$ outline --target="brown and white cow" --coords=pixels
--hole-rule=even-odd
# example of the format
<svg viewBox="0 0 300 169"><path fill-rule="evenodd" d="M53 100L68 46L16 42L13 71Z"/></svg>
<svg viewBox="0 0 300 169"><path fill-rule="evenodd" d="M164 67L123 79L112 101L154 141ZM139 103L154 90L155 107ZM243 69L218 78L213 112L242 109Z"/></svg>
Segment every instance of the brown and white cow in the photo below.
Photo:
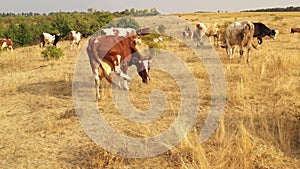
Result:
<svg viewBox="0 0 300 169"><path fill-rule="evenodd" d="M11 39L0 39L0 43L1 49L2 51L5 47L8 51L9 50L13 51L14 47L13 48L13 43Z"/></svg>
<svg viewBox="0 0 300 169"><path fill-rule="evenodd" d="M216 46L218 46L219 36L219 31L218 24L216 23L204 23L198 22L196 25L196 30L195 34L198 34L194 37L196 37L197 42L197 46L199 46L199 42L198 41L201 41L203 37L203 35L205 35L209 38L210 42L212 37L213 38L215 47Z"/></svg>
<svg viewBox="0 0 300 169"><path fill-rule="evenodd" d="M239 64L240 62L244 52L244 48L248 49L247 50L247 62L249 65L250 61L250 53L251 47L252 45L255 49L257 47L253 45L254 25L252 22L246 21L242 21L244 22L234 22L227 27L225 34L226 45L222 46L222 48L226 48L227 55L228 55L230 59L233 59L233 55L236 47L238 46L240 50L240 56L238 60Z"/></svg>
<svg viewBox="0 0 300 169"><path fill-rule="evenodd" d="M144 83L148 83L150 79L148 75L149 66L147 69L143 61L143 57L137 49L136 47L136 43L134 39L136 37L123 37L111 35L106 35L108 36L104 36L94 37L90 38L88 42L87 52L89 57L90 63L95 80L96 94L96 99L100 99L99 86L100 88L100 79L99 75L103 74L103 75L108 81L112 83L112 78L108 75L112 72L115 72L124 79L125 90L129 90L128 86L127 81L131 79L127 73L128 67L134 64L137 68L138 73Z"/></svg>
<svg viewBox="0 0 300 169"><path fill-rule="evenodd" d="M76 45L79 49L80 45L81 37L81 33L77 31L70 31L69 35L70 45L72 50Z"/></svg>
<svg viewBox="0 0 300 169"><path fill-rule="evenodd" d="M300 28L291 28L291 33L300 33Z"/></svg>
<svg viewBox="0 0 300 169"><path fill-rule="evenodd" d="M58 34L42 33L40 36L40 47L44 47L46 43L47 44L53 44L55 47L56 45L60 39L62 37L60 36L62 35Z"/></svg>

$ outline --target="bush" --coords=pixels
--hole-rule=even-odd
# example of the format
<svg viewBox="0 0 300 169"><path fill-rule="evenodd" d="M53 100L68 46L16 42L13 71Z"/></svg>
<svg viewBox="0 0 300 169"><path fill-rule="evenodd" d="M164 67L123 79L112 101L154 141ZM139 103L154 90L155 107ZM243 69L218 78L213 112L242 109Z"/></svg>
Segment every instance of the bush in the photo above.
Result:
<svg viewBox="0 0 300 169"><path fill-rule="evenodd" d="M165 26L161 24L160 26L159 24L158 31L159 33L164 34L166 29L166 27Z"/></svg>
<svg viewBox="0 0 300 169"><path fill-rule="evenodd" d="M55 46L47 46L45 50L41 52L42 56L47 59L49 60L50 59L58 59L62 57L63 55L64 57L63 51L59 48L58 48Z"/></svg>

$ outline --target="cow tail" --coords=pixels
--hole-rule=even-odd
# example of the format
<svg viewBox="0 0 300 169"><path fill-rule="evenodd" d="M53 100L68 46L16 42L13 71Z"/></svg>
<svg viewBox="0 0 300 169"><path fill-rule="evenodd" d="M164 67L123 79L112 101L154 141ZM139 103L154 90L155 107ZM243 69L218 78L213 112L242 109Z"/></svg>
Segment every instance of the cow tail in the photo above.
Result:
<svg viewBox="0 0 300 169"><path fill-rule="evenodd" d="M258 50L258 45L255 45L253 42L253 40L251 40L251 44L254 49Z"/></svg>

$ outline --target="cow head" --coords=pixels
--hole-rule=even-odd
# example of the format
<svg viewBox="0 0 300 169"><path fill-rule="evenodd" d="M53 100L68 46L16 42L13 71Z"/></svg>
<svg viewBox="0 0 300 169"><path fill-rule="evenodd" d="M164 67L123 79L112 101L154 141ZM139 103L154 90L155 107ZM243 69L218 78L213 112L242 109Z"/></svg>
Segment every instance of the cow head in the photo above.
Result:
<svg viewBox="0 0 300 169"><path fill-rule="evenodd" d="M146 60L142 59L144 58L138 50L137 51L135 37L133 36L134 37L129 37L130 41L130 45L132 56L131 55L131 60L129 64L130 65L134 64L137 68L138 73L144 83L148 83L150 80L148 73L149 73L150 67L150 60Z"/></svg>
<svg viewBox="0 0 300 169"><path fill-rule="evenodd" d="M150 66L150 60L144 60L139 57L136 56L140 54L133 54L132 58L131 59L131 64L134 64L137 68L138 73L141 78L142 78L142 82L144 83L148 83L150 80L149 76Z"/></svg>
<svg viewBox="0 0 300 169"><path fill-rule="evenodd" d="M279 33L279 31L277 30L272 29L271 32L270 37L274 39L275 41L277 37L277 36Z"/></svg>

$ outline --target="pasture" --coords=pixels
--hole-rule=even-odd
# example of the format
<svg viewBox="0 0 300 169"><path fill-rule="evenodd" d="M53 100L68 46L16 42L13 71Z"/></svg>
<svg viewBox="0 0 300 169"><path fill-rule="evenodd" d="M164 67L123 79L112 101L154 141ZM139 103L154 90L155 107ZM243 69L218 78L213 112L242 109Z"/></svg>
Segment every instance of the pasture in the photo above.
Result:
<svg viewBox="0 0 300 169"><path fill-rule="evenodd" d="M203 126L212 101L211 88L208 73L204 66L187 46L168 38L163 42L166 50L175 54L185 62L195 77L200 96L196 122L188 136L175 147L162 154L144 159L133 159L111 154L95 144L85 133L75 113L72 97L72 79L76 62L80 51L76 49L70 50L69 41L61 41L56 45L64 51L65 56L58 60L45 61L41 54L41 50L38 45L16 49L12 52L0 51L0 58L0 152L0 168L161 168L166 169L215 168L219 169L230 168L262 168L286 168L295 169L300 167L300 61L299 53L300 49L300 34L290 34L290 27L300 27L300 13L219 13L173 14L192 23L199 22L217 22L221 25L229 22L247 20L255 22L262 22L271 28L276 28L280 31L277 40L264 38L264 42L259 50L251 49L251 65L246 64L246 55L241 59L241 64L237 63L237 51L233 60L229 60L224 49L216 48L217 53L222 63L226 79L226 104L223 116L214 134L205 143L199 144L199 132ZM144 111L150 109L149 95L155 88L163 91L167 101L162 114L159 119L151 123L134 123L123 117L115 108L108 83L103 84L106 88L101 92L105 100L98 101L98 106L107 122L119 132L125 135L142 138L156 135L167 129L177 117L180 106L180 90L175 81L168 73L153 68L150 72L151 83L147 85L142 84L141 79L136 75L130 84L131 91L129 95L130 100L137 109ZM143 16L135 19L143 26L152 23L143 23ZM161 23L155 23L155 17L152 24L156 26ZM82 44L88 39L83 39ZM83 44L80 49L85 49ZM91 73L90 69L86 70Z"/></svg>

